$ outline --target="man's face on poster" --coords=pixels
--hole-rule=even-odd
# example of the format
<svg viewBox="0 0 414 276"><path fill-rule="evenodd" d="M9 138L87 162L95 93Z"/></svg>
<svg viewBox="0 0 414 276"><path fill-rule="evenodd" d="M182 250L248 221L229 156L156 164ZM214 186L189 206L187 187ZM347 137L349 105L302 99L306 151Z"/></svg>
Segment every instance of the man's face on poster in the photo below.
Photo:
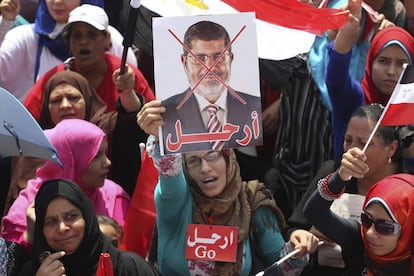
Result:
<svg viewBox="0 0 414 276"><path fill-rule="evenodd" d="M217 57L219 57L225 48L225 44L224 39L204 41L206 40L193 39L191 43L191 52L186 55L183 55L181 59L191 88L194 87L208 70L206 67L211 67ZM200 94L210 102L214 103L223 92L227 89L222 82L228 84L231 72L231 63L233 59L233 54L227 51L221 56L221 58L211 70L214 74L209 72L198 85L194 92ZM207 66L203 66L194 56L195 55Z"/></svg>

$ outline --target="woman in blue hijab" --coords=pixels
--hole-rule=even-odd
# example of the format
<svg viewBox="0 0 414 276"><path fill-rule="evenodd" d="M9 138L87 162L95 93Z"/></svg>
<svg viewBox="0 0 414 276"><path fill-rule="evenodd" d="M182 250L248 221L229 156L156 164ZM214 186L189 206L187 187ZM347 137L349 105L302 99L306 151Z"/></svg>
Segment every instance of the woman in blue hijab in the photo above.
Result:
<svg viewBox="0 0 414 276"><path fill-rule="evenodd" d="M69 14L74 8L84 4L89 4L101 7L103 8L104 4L103 0L72 0L68 1L46 0L40 0L34 24L21 25L11 29L19 12L20 0L4 0L0 9L0 49L0 66L2 69L0 73L0 85L13 94L22 102L33 84L37 79L52 68L64 62L70 55L69 47L65 43L61 36L61 32L67 22ZM108 30L111 35L112 47L108 52L121 58L123 50L123 36L114 28L109 26ZM130 64L137 65L136 58L132 50L129 50L127 60Z"/></svg>
<svg viewBox="0 0 414 276"><path fill-rule="evenodd" d="M69 48L67 44L64 41L60 33L68 19L70 11L80 5L85 4L90 4L104 8L104 4L102 0L72 0L70 6L71 10L66 10L67 14L62 15L58 13L53 13L54 0L48 1L53 14L50 13L46 0L40 0L34 24L34 32L39 35L36 59L35 78L36 80L39 67L40 58L43 47L47 47L53 55L63 61L70 57ZM62 22L58 21L65 20Z"/></svg>

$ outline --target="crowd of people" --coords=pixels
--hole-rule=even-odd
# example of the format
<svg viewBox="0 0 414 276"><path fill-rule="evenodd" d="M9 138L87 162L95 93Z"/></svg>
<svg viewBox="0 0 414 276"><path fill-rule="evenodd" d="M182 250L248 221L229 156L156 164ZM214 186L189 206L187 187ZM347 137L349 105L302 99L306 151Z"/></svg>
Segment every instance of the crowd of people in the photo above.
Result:
<svg viewBox="0 0 414 276"><path fill-rule="evenodd" d="M115 15L110 1L96 0L1 0L0 8L0 85L15 96L33 116L57 153L61 164L32 156L17 156L0 160L1 194L0 275L363 275L414 275L414 225L414 125L385 126L380 124L384 110L404 69L414 61L414 2L406 0L356 0L300 1L316 7L345 9L350 14L340 29L327 31L315 40L309 52L281 61L259 60L260 97L233 89L229 79L238 55L233 48L230 35L222 24L203 19L188 26L184 35L180 59L189 87L168 98L157 98L151 70L154 59L146 41L134 39L134 46L124 51L121 15ZM150 205L142 203L142 209L156 214L135 218L142 223L150 223L154 230L140 240L147 240L138 253L128 249L124 235L127 217L133 195L153 188ZM141 170L146 170L143 160L148 157L158 180L144 189L138 177ZM178 152L169 142L178 140L182 133L194 133L204 137L187 141ZM138 20L134 36L152 30L145 20ZM139 14L149 20L158 14L141 6ZM233 127L233 138L218 138L224 127ZM248 132L251 140L243 141Z"/></svg>

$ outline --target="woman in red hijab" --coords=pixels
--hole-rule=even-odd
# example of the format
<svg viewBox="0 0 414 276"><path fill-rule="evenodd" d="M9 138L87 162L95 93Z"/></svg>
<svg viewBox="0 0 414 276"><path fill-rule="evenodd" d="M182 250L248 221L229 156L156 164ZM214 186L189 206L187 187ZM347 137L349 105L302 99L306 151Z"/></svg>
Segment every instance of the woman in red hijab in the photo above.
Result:
<svg viewBox="0 0 414 276"><path fill-rule="evenodd" d="M365 74L361 82L361 85L364 92L365 100L365 104L378 103L386 105L395 86L396 82L385 85L383 84L384 80L378 79L377 75L383 73L378 70L386 70L387 62L393 63L392 57L395 58L396 65L406 63L412 64L414 56L414 39L409 33L400 27L393 26L385 29L377 34L372 41L367 56L365 71ZM402 71L402 66L398 68L399 74L396 74L397 81ZM396 58L399 54L400 59ZM380 65L385 62L383 66Z"/></svg>
<svg viewBox="0 0 414 276"><path fill-rule="evenodd" d="M336 181L334 176L325 182L325 178L321 179L321 188L314 192L304 208L304 212L316 228L329 238L340 245L349 248L354 254L345 262L359 263L363 274L357 275L379 276L394 275L405 276L414 275L414 256L412 252L414 228L414 175L408 174L394 174L383 179L372 186L366 196L359 223L355 218L344 219L331 212L329 208L332 201L327 199L332 196L340 196L342 187L338 184L345 181ZM349 173L345 169L337 174L341 178Z"/></svg>
<svg viewBox="0 0 414 276"><path fill-rule="evenodd" d="M368 193L364 204L365 208L361 215L362 227L360 229L366 253L365 259L368 270L368 275L383 275L387 271L396 275L413 275L414 271L414 255L412 255L412 250L414 227L414 176L407 174L399 174L387 178L374 185ZM376 233L377 227L379 231L386 231L390 235L383 235Z"/></svg>
<svg viewBox="0 0 414 276"><path fill-rule="evenodd" d="M405 29L395 26L387 20L384 20L382 15L376 14L374 19L379 21L377 27L380 31L376 33L369 47L365 68L365 74L361 82L352 79L349 73L350 63L352 55L352 49L358 38L363 30L361 26L365 23L361 16L362 12L362 7L361 0L354 1L350 1L347 8L350 13L349 19L345 23L339 30L335 39L329 48L329 60L327 68L326 83L328 88L328 92L332 105L332 121L334 140L335 158L340 159L343 152L343 138L351 115L359 106L372 103L379 103L385 105L388 101L403 70L403 63L413 64L414 54L414 38Z"/></svg>

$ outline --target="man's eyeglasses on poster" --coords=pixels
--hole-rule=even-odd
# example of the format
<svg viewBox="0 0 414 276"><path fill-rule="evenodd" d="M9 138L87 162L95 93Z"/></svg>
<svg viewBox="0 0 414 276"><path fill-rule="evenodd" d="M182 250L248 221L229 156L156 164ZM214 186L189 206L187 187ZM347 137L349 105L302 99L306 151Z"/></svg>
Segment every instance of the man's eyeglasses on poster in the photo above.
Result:
<svg viewBox="0 0 414 276"><path fill-rule="evenodd" d="M201 55L195 55L187 54L186 56L189 61L193 64L196 65L200 65L200 61L201 62L206 65L209 60L213 63L219 58L220 58L218 62L217 63L217 64L221 64L227 62L228 62L230 54L231 53L225 53L220 57L220 54L209 55L205 55L199 54Z"/></svg>

